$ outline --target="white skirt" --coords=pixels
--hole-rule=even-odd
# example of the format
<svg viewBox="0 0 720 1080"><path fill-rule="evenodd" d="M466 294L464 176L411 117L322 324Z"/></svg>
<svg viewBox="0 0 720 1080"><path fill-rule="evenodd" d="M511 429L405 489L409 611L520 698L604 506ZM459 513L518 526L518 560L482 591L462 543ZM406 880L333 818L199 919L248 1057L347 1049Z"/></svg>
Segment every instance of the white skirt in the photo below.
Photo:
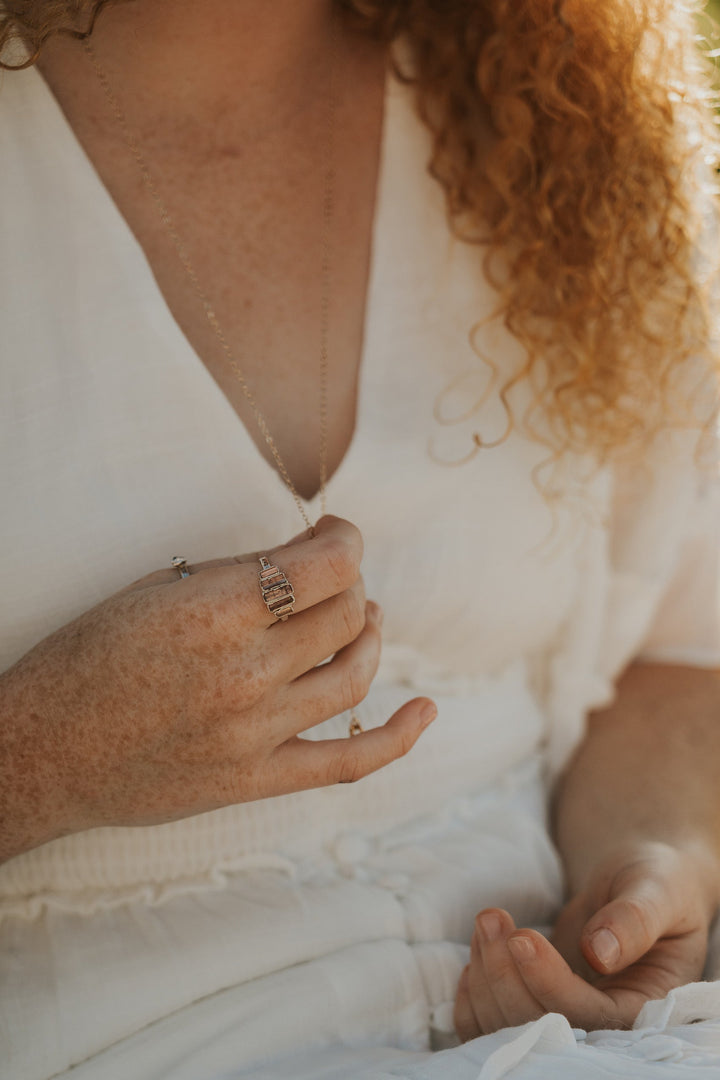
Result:
<svg viewBox="0 0 720 1080"><path fill-rule="evenodd" d="M44 1080L74 1066L73 1078L194 1078L240 1074L284 1057L344 1047L368 1049L387 1047L418 1053L429 1051L436 1011L445 1027L477 909L506 903L523 925L549 923L561 896L561 874L545 826L545 796L538 765L532 760L507 772L499 783L449 801L443 809L375 836L355 830L340 833L322 854L269 868L246 869L150 905L143 898L82 914L47 905L34 919L6 917L0 926L3 999L0 1011L0 1042L9 1080Z"/></svg>
<svg viewBox="0 0 720 1080"><path fill-rule="evenodd" d="M554 1016L453 1048L452 1002L476 911L486 905L508 906L520 924L549 924L561 899L561 872L545 826L545 797L538 764L531 760L507 773L499 783L453 801L442 811L372 838L359 832L341 834L325 858L232 874L214 886L171 896L155 906L139 900L82 915L47 906L35 919L6 918L0 928L3 982L0 1039L5 1080L42 1080L59 1075L74 1080L199 1080L416 1077L420 1080L482 1080L578 1077L685 1078L691 1065L696 1079L720 1076L720 1022L686 1023L720 1014L720 984L680 991L679 1002L640 1017L646 1027L630 1032L573 1033L564 1018Z"/></svg>
<svg viewBox="0 0 720 1080"><path fill-rule="evenodd" d="M54 843L6 864L0 924L0 1073L2 1080L194 1080L412 1076L492 1080L544 1058L542 1077L588 1076L592 1060L634 1062L628 1075L638 1076L643 1053L700 1064L712 1054L715 1080L720 1076L720 1031L697 1023L686 1037L658 1035L679 1017L651 1018L654 1044L646 1033L597 1033L582 1039L559 1017L457 1046L452 1031L452 1004L478 909L505 906L519 925L549 926L562 902L562 871L546 827L547 794L541 764L542 717L528 695L521 665L501 677L446 697L434 691L443 715L407 757L358 784L266 801L148 830L98 830ZM376 686L361 709L364 725L379 724L407 694L401 687ZM713 986L709 1005L693 999L694 1019L720 1015ZM341 718L315 729L313 737L338 735Z"/></svg>

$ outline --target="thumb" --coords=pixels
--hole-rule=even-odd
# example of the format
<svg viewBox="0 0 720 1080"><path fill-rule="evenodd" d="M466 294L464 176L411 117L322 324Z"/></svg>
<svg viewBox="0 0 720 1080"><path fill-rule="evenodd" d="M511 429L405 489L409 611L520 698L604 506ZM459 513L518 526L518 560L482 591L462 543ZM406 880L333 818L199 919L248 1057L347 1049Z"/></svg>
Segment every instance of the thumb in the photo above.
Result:
<svg viewBox="0 0 720 1080"><path fill-rule="evenodd" d="M613 898L586 923L581 934L581 948L587 962L601 974L615 973L634 963L647 953L659 939L670 931L677 920L671 898L663 883L648 874L646 868L638 872L634 866L630 872L618 879Z"/></svg>

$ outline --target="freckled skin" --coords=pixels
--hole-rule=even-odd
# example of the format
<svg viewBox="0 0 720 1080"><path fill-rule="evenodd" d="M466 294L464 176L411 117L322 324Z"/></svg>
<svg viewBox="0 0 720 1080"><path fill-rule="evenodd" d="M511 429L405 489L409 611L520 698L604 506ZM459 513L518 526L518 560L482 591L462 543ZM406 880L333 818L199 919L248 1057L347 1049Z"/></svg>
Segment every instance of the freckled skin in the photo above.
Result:
<svg viewBox="0 0 720 1080"><path fill-rule="evenodd" d="M314 535L274 553L295 586L299 609L286 623L276 623L261 602L254 556L194 567L191 578L181 581L173 570L155 573L130 586L46 638L0 678L0 858L8 858L63 834L106 825L144 825L172 820L223 806L363 776L409 750L422 729L423 698L408 702L381 728L352 739L315 744L295 738L300 732L348 708L348 685L355 705L366 695L380 659L380 619L378 606L366 602L360 568L362 541L354 526L334 518L323 518Z"/></svg>

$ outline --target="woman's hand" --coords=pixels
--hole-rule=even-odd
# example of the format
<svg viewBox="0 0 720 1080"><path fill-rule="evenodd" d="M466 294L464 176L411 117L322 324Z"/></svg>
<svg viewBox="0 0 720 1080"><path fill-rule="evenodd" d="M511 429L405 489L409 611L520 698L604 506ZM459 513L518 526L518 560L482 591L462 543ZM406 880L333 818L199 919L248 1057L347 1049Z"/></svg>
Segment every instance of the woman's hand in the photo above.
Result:
<svg viewBox="0 0 720 1080"><path fill-rule="evenodd" d="M478 914L471 949L471 959L460 980L455 1009L455 1024L463 1041L508 1026L518 1026L552 1011L564 1014L573 1026L585 1029L630 1027L646 1001L663 998L672 988L699 979L704 967L709 926L717 906L717 869L713 856L702 849L682 849L662 843L636 843L618 852L593 870L586 884L562 910L550 942L532 929L517 930L508 912L491 908Z"/></svg>
<svg viewBox="0 0 720 1080"><path fill-rule="evenodd" d="M181 579L173 569L156 572L118 593L44 640L0 679L0 858L6 858L59 835L98 826L158 824L230 804L361 778L407 752L436 712L431 702L421 698L406 703L383 727L347 739L316 741L298 739L300 733L357 704L366 696L379 662L381 613L376 604L366 603L360 568L363 540L348 522L324 517L311 539L305 535L271 553L294 586L297 612L283 623L268 614L260 593L256 555L193 566L190 578Z"/></svg>

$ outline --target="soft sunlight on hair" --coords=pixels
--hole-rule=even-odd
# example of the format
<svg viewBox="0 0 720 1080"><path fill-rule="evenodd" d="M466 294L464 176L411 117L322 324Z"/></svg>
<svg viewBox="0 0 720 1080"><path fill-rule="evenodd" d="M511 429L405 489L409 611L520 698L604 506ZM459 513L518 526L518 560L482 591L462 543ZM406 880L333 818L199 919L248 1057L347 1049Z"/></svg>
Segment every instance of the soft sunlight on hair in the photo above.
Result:
<svg viewBox="0 0 720 1080"><path fill-rule="evenodd" d="M419 111L434 136L430 169L444 188L453 231L482 250L487 275L499 292L497 315L526 348L526 363L510 377L502 391L514 423L547 442L553 454L590 450L601 463L627 448L642 446L663 426L693 424L708 431L717 408L718 350L708 298L716 278L719 242L706 243L712 199L707 190L720 154L712 109L712 69L696 47L695 19L700 4L665 0L457 0L439 6L434 0L336 0L367 32L391 42L404 39L402 76L415 85ZM64 28L78 34L110 0L8 0L0 10L0 57L7 56L11 41L23 41L22 63L32 63L47 36ZM513 388L526 380L531 384L533 404L521 417L512 412ZM713 373L712 393L690 359L708 359L702 370Z"/></svg>

